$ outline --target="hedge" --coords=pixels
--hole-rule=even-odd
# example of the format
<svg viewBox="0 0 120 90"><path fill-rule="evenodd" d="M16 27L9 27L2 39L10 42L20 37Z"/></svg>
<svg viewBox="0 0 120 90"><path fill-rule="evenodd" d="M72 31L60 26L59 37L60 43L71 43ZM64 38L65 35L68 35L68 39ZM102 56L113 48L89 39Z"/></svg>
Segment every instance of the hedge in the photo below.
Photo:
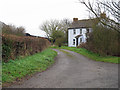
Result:
<svg viewBox="0 0 120 90"><path fill-rule="evenodd" d="M40 52L49 46L50 44L48 40L44 38L36 37L20 36L4 34L2 36L2 60L3 62L7 62L11 59L13 60L17 58L22 57L29 55L32 55L36 53Z"/></svg>

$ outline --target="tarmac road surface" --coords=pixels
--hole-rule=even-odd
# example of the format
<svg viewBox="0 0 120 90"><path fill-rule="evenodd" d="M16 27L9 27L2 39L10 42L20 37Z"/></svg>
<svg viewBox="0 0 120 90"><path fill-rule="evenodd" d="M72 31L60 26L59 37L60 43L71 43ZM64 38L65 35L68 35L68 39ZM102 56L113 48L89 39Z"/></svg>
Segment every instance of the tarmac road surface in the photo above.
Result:
<svg viewBox="0 0 120 90"><path fill-rule="evenodd" d="M29 79L25 81L21 84L19 85L15 84L10 87L11 88L118 88L118 64L107 63L94 61L87 58L77 53L71 51L65 50L63 52L63 48L62 50L53 49L58 52L58 54L56 58L55 57L56 63L46 71L41 73L39 73L35 75Z"/></svg>

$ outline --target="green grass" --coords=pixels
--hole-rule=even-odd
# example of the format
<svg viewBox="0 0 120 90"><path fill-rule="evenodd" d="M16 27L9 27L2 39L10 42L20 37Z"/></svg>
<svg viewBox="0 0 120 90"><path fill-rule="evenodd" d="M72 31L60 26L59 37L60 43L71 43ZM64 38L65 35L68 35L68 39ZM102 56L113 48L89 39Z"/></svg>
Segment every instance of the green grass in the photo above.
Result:
<svg viewBox="0 0 120 90"><path fill-rule="evenodd" d="M43 52L35 54L34 55L25 57L21 59L15 60L11 60L7 63L2 63L2 81L3 83L7 82L11 82L17 80L15 79L20 79L26 76L26 75L30 75L36 72L41 72L45 70L51 65L54 63L54 58L57 54L58 53L50 49L47 49L43 51Z"/></svg>
<svg viewBox="0 0 120 90"><path fill-rule="evenodd" d="M74 56L72 55L68 52L60 49L60 51L66 54L67 56L72 57Z"/></svg>
<svg viewBox="0 0 120 90"><path fill-rule="evenodd" d="M117 64L120 63L120 62L117 61L120 60L120 57L110 56L100 56L100 55L87 50L83 48L79 48L73 47L61 46L63 47L50 47L53 48L62 49L66 49L72 51L73 51L80 54L85 56L93 60L98 61L106 62L115 63Z"/></svg>

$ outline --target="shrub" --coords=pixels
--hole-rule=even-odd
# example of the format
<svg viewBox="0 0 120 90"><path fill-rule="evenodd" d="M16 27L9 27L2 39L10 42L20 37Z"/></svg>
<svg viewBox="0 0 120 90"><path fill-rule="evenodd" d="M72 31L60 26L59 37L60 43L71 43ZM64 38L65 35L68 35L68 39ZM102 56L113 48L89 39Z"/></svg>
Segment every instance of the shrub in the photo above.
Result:
<svg viewBox="0 0 120 90"><path fill-rule="evenodd" d="M48 40L43 38L37 37L32 37L20 36L4 34L2 36L2 57L4 62L7 62L11 59L15 59L21 56L31 55L36 53L40 52L49 46L50 44Z"/></svg>
<svg viewBox="0 0 120 90"><path fill-rule="evenodd" d="M120 47L120 41L119 43L120 39L119 41L120 35L119 33L115 31L110 29L110 28L99 26L97 26L93 28L93 32L89 35L90 37L89 36L88 41L84 46L83 44L80 46L89 50L104 56L104 55L108 55L119 56L120 54L120 50L119 45Z"/></svg>
<svg viewBox="0 0 120 90"><path fill-rule="evenodd" d="M20 36L24 36L25 35L25 31L24 27L20 26L22 27L16 27L13 25L9 25L3 24L2 31L3 34L10 34Z"/></svg>
<svg viewBox="0 0 120 90"><path fill-rule="evenodd" d="M61 38L57 38L55 44L60 47L62 46L64 42L64 38L60 37Z"/></svg>

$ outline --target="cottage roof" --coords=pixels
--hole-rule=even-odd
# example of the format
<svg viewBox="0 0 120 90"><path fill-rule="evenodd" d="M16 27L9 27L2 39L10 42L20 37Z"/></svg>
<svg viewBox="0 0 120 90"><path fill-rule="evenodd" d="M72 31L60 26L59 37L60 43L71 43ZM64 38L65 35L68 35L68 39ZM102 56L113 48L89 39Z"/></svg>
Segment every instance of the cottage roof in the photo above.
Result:
<svg viewBox="0 0 120 90"><path fill-rule="evenodd" d="M91 28L93 26L94 20L95 19L85 19L81 20L73 21L72 26L71 24L70 28Z"/></svg>

